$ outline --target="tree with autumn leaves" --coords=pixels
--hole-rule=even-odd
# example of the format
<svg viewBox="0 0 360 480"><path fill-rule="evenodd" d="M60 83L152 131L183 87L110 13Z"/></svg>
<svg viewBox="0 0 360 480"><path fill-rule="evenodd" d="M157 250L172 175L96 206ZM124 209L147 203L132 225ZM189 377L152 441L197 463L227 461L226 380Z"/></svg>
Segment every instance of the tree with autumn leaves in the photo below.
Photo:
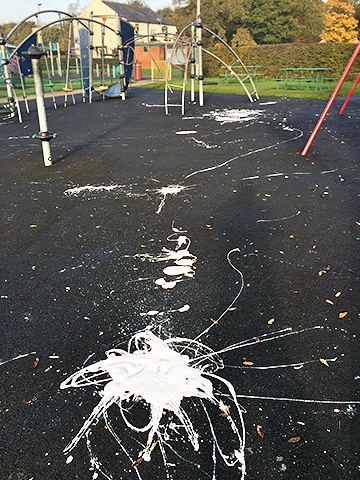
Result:
<svg viewBox="0 0 360 480"><path fill-rule="evenodd" d="M321 35L324 40L328 42L334 42L338 43L343 42L352 42L357 39L358 31L358 21L355 17L356 11L350 0L328 0L326 4L326 12L324 20L324 27Z"/></svg>
<svg viewBox="0 0 360 480"><path fill-rule="evenodd" d="M321 0L201 0L202 23L212 30L234 46L238 46L244 42L248 44L254 41L259 44L294 43L317 43L322 37L327 41L353 41L358 35L356 18L359 14L359 8L360 0L329 0L326 4ZM196 0L173 0L173 8L168 7L158 11L164 16L177 25L179 30L194 20L196 9Z"/></svg>

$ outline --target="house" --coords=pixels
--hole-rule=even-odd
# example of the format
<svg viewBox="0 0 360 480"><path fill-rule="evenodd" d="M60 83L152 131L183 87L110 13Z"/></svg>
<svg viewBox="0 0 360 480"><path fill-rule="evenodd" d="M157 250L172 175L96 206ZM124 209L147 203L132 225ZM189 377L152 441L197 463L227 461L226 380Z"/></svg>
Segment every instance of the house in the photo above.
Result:
<svg viewBox="0 0 360 480"><path fill-rule="evenodd" d="M133 26L136 35L135 48L135 61L141 63L144 68L150 68L152 58L155 60L165 60L165 45L172 40L176 32L176 26L156 12L148 8L142 8L119 2L107 0L92 0L90 4L81 12L80 16L84 18L92 18L107 25L115 30L119 30L119 19L125 20ZM94 24L93 29L94 33L93 40L93 44L95 51L100 51L103 41L104 45L105 54L109 55L117 49L118 43L118 36L106 28L104 39L102 40L101 26Z"/></svg>

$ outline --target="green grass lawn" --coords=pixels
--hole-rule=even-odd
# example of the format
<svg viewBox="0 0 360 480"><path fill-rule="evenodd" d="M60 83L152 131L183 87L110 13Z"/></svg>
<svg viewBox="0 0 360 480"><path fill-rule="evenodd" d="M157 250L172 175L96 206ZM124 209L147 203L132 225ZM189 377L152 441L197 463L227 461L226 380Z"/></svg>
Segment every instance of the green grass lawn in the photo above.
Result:
<svg viewBox="0 0 360 480"><path fill-rule="evenodd" d="M319 91L315 91L311 85L309 89L304 85L300 88L290 90L284 88L284 81L277 82L273 79L269 78L260 78L255 84L260 97L266 97L271 96L276 97L299 98L328 99L336 86L336 82L324 86L323 90ZM225 94L245 94L241 85L234 78L228 83L224 83L223 79L216 77L214 78L205 78L204 91ZM165 85L164 81L156 81L147 84L132 82L134 87L163 89ZM62 91L65 85L64 79L54 77L53 82L54 84L53 91L57 92ZM26 77L25 81L26 85L26 95L29 96L35 93L32 77ZM176 70L173 74L173 78L170 83L181 88L182 85L181 72ZM345 81L339 93L339 96L346 96L353 84L353 81ZM20 100L23 96L19 79L14 78L16 94ZM3 79L0 78L0 97L7 99L7 91ZM81 88L80 79L73 79L73 90ZM150 79L150 71L143 69L143 79ZM105 84L109 85L116 82L117 79L107 78ZM51 93L51 87L45 86L44 89L45 94ZM94 87L100 86L100 79L94 79ZM354 93L360 95L360 82ZM186 89L190 91L190 82L187 82ZM198 89L197 81L194 88ZM246 83L249 90L250 90L250 84ZM44 78L44 85L48 82ZM208 82L213 84L208 85Z"/></svg>
<svg viewBox="0 0 360 480"><path fill-rule="evenodd" d="M259 97L268 96L298 98L328 99L332 93L336 85L336 82L332 82L329 86L325 85L322 91L315 91L313 87L310 87L308 91L305 85L301 88L294 88L291 90L284 88L284 82L277 82L272 79L263 78L258 80L255 84ZM244 91L239 82L224 83L224 81L218 78L206 78L205 80L204 91L227 94L244 94ZM345 81L339 93L339 96L346 96L353 84L353 81ZM164 88L164 81L146 85L138 85L144 88ZM174 79L169 84L181 86L183 81L179 79ZM356 88L354 94L360 94L360 82ZM190 82L187 82L186 89L190 90ZM210 85L206 85L207 82L216 84ZM248 82L247 87L250 91L250 85ZM136 82L132 83L135 87ZM198 87L196 81L196 90Z"/></svg>

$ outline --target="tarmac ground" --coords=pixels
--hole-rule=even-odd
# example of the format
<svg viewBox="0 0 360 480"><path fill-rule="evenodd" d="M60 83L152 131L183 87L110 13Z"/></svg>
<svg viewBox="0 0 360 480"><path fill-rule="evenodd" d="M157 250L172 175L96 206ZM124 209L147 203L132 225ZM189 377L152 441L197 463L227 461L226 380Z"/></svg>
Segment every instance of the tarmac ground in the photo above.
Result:
<svg viewBox="0 0 360 480"><path fill-rule="evenodd" d="M343 100L337 99L307 156L299 155L326 102L304 99L266 98L251 105L244 95L206 94L203 108L188 102L184 118L176 106L165 116L163 91L134 88L127 98L73 104L53 110L47 98L48 129L58 135L51 143L53 166L43 166L40 142L30 137L39 131L34 100L22 124L15 119L0 119L1 238L0 341L0 480L172 479L177 480L241 480L246 460L246 480L331 480L359 478L359 290L360 98L353 96L342 117L336 114ZM104 383L78 376L78 388L60 388L69 376L106 358L105 351L122 348L112 386L123 394L102 409ZM71 451L63 452L98 405L85 433ZM188 375L182 376L183 360L202 387L191 390ZM152 460L142 462L148 440ZM166 407L157 412L154 397ZM139 331L138 342L127 343ZM181 410L166 408L181 402ZM169 349L176 353L171 364Z"/></svg>

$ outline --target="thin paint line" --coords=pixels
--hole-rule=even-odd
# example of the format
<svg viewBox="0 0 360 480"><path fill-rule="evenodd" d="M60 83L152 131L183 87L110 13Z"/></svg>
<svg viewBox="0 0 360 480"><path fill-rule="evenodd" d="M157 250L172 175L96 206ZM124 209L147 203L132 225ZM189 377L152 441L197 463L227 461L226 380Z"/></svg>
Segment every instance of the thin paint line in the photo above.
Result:
<svg viewBox="0 0 360 480"><path fill-rule="evenodd" d="M24 358L28 356L36 354L36 352L31 352L29 353L20 355L4 361L0 361L0 366L13 361L17 360L21 358Z"/></svg>
<svg viewBox="0 0 360 480"><path fill-rule="evenodd" d="M218 165L196 171L191 173L184 177L186 179L197 174L202 173L220 168L228 164L237 159L241 158L273 148L295 140L303 136L303 132L299 129L293 129L290 131L297 131L300 133L290 139L284 140L259 149L253 150L249 152L234 157L229 160Z"/></svg>
<svg viewBox="0 0 360 480"><path fill-rule="evenodd" d="M293 218L299 215L300 215L301 211L299 210L298 212L292 215L279 218L273 219L260 219L255 223L270 222L279 221L288 219Z"/></svg>
<svg viewBox="0 0 360 480"><path fill-rule="evenodd" d="M305 365L313 363L318 363L320 359L315 359L297 363L288 364L272 365L268 366L242 365L224 365L224 368L245 369L252 369L263 370L272 369L285 368L292 367L296 369L300 369L301 368ZM328 362L333 362L337 361L337 357L333 358L326 358L322 359Z"/></svg>
<svg viewBox="0 0 360 480"><path fill-rule="evenodd" d="M346 405L351 404L360 404L360 400L343 401L333 400L321 400L303 399L299 399L283 397L272 397L264 396L242 395L238 394L236 395L238 398L253 399L261 400L280 401L293 402L304 403L323 404L338 405L342 404Z"/></svg>
<svg viewBox="0 0 360 480"><path fill-rule="evenodd" d="M231 250L230 250L227 255L227 260L229 264L240 276L241 281L240 288L238 292L230 304L216 320L208 327L194 339L196 341L204 335L208 333L211 329L212 328L219 323L219 322L239 298L243 290L244 286L244 278L242 272L237 268L234 265L231 261L230 256L233 252L240 252L240 248L235 248Z"/></svg>

